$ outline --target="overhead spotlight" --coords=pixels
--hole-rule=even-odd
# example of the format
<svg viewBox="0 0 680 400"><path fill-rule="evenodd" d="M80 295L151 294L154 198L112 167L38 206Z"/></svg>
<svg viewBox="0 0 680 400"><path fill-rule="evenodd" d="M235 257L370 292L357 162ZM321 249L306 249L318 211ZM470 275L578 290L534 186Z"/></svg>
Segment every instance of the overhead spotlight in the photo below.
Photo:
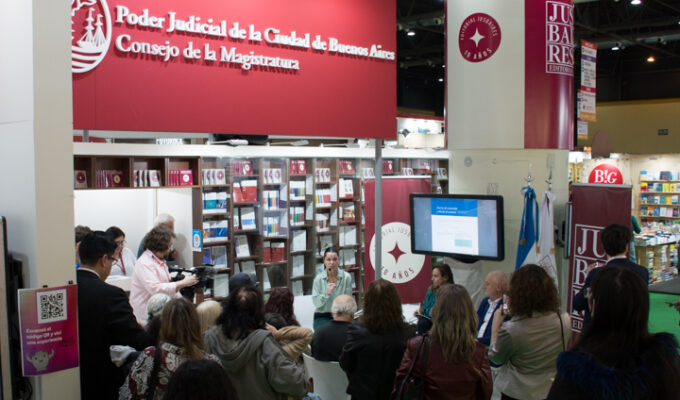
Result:
<svg viewBox="0 0 680 400"><path fill-rule="evenodd" d="M446 65L444 64L442 64L442 68L446 68Z"/></svg>
<svg viewBox="0 0 680 400"><path fill-rule="evenodd" d="M655 58L653 56L649 56L647 59L648 64L649 63L651 63L655 62Z"/></svg>
<svg viewBox="0 0 680 400"><path fill-rule="evenodd" d="M639 5L643 2L640 0L631 0L630 4L633 5Z"/></svg>
<svg viewBox="0 0 680 400"><path fill-rule="evenodd" d="M441 82L439 83L444 82L444 79L442 78L438 78L438 82Z"/></svg>
<svg viewBox="0 0 680 400"><path fill-rule="evenodd" d="M407 32L407 36L412 37L416 35L416 32L414 30L410 30Z"/></svg>
<svg viewBox="0 0 680 400"><path fill-rule="evenodd" d="M611 49L613 51L617 51L621 49L621 45L620 43L616 43Z"/></svg>

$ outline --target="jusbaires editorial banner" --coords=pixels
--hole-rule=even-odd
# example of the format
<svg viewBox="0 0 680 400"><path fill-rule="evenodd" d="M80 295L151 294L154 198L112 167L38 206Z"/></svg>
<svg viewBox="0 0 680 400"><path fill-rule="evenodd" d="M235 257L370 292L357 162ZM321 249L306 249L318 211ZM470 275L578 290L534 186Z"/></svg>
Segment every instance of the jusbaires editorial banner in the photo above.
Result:
<svg viewBox="0 0 680 400"><path fill-rule="evenodd" d="M174 0L72 0L72 54L74 125L75 129L161 131L391 138L395 136L396 72L395 2L391 0L285 0L197 0L189 2Z"/></svg>

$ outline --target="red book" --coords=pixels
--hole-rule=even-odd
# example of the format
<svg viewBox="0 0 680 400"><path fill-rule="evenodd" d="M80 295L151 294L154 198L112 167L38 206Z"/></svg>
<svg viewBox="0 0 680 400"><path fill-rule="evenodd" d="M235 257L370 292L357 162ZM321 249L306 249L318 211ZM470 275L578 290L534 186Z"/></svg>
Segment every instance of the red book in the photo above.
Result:
<svg viewBox="0 0 680 400"><path fill-rule="evenodd" d="M233 201L237 203L239 203L244 202L244 199L240 184L241 183L235 182L233 185Z"/></svg>
<svg viewBox="0 0 680 400"><path fill-rule="evenodd" d="M123 187L124 185L124 179L123 172L119 170L113 170L108 172L110 172L111 183L110 186L113 187Z"/></svg>
<svg viewBox="0 0 680 400"><path fill-rule="evenodd" d="M272 242L271 245L271 257L272 261L276 262L285 260L285 244L282 242Z"/></svg>
<svg viewBox="0 0 680 400"><path fill-rule="evenodd" d="M264 242L263 245L263 263L271 263L272 261L272 254L270 244L270 242Z"/></svg>
<svg viewBox="0 0 680 400"><path fill-rule="evenodd" d="M193 185L193 171L189 169L190 170L180 170L178 171L179 181L179 185L184 186L189 186Z"/></svg>
<svg viewBox="0 0 680 400"><path fill-rule="evenodd" d="M305 160L297 160L297 173L300 174L305 174L306 172L306 164Z"/></svg>
<svg viewBox="0 0 680 400"><path fill-rule="evenodd" d="M248 202L257 202L257 180L245 180L241 182L241 189L243 196L243 201Z"/></svg>

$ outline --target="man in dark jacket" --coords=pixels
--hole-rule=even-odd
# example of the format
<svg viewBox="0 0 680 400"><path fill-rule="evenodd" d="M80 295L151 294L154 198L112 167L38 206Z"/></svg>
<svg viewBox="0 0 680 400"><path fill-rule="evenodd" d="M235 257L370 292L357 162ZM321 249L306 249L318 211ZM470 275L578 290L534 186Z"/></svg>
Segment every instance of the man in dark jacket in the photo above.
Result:
<svg viewBox="0 0 680 400"><path fill-rule="evenodd" d="M478 317L478 341L487 346L490 344L491 330L494 315L496 310L503 305L503 294L506 290L507 286L507 276L503 271L498 270L489 272L483 284L483 288L488 297L484 298L481 302L477 311Z"/></svg>
<svg viewBox="0 0 680 400"><path fill-rule="evenodd" d="M339 361L340 356L343 347L346 341L346 331L354 319L354 315L357 310L357 305L353 297L348 295L343 294L335 298L332 304L331 311L333 318L331 322L318 328L315 332L311 344L312 357L321 361Z"/></svg>
<svg viewBox="0 0 680 400"><path fill-rule="evenodd" d="M151 339L137 322L134 316L126 294L123 290L104 282L110 272L114 259L115 243L105 232L96 231L87 235L80 243L79 250L81 265L77 272L78 294L78 324L79 334L81 399L118 399L118 390L124 379L123 373L110 360L110 345L128 345L140 350L151 344Z"/></svg>
<svg viewBox="0 0 680 400"><path fill-rule="evenodd" d="M642 278L644 282L649 282L649 274L648 269L629 260L626 254L629 250L629 246L632 236L631 230L627 227L619 224L611 224L604 229L600 234L600 238L605 252L608 258L604 267L617 266L626 268L637 274ZM573 309L576 311L584 311L584 328L591 322L591 312L588 300L591 283L596 273L598 272L597 263L590 264L586 270L587 276L583 288L574 296L573 303Z"/></svg>

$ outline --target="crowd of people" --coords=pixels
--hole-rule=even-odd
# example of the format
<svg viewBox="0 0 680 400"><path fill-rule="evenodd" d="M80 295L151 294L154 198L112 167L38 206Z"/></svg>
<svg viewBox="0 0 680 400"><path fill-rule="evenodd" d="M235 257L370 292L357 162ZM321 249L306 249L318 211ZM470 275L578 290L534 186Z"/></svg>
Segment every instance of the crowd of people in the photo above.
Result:
<svg viewBox="0 0 680 400"><path fill-rule="evenodd" d="M345 391L354 399L402 399L416 387L424 399L489 399L496 394L502 399L672 399L680 390L680 363L678 342L672 334L648 332L649 292L638 265L623 260L631 233L619 225L608 226L600 235L609 261L602 267L589 269L585 289L574 298L574 308L581 307L589 317L581 335L572 344L570 316L561 310L557 288L543 267L526 264L507 277L503 271L490 271L482 285L487 295L476 310L466 288L455 283L449 265L433 267L431 283L415 315L419 316L417 334L404 319L401 298L395 285L384 279L373 280L365 289L359 318L349 275L338 267L338 251L331 247L324 252L324 271L318 274L313 283L314 331L301 326L295 314L293 293L286 287L272 288L266 301L255 277L240 272L229 279L229 296L221 302L207 300L197 306L177 293L180 288L196 283L192 278L171 282L167 266L175 235L169 227L157 224L145 237L139 259L125 258L125 234L114 226L104 232L76 229L81 385L82 399L253 399L316 398L301 356L304 352L321 361L338 362L349 381ZM130 298L123 290L104 282L112 272L133 277Z"/></svg>

